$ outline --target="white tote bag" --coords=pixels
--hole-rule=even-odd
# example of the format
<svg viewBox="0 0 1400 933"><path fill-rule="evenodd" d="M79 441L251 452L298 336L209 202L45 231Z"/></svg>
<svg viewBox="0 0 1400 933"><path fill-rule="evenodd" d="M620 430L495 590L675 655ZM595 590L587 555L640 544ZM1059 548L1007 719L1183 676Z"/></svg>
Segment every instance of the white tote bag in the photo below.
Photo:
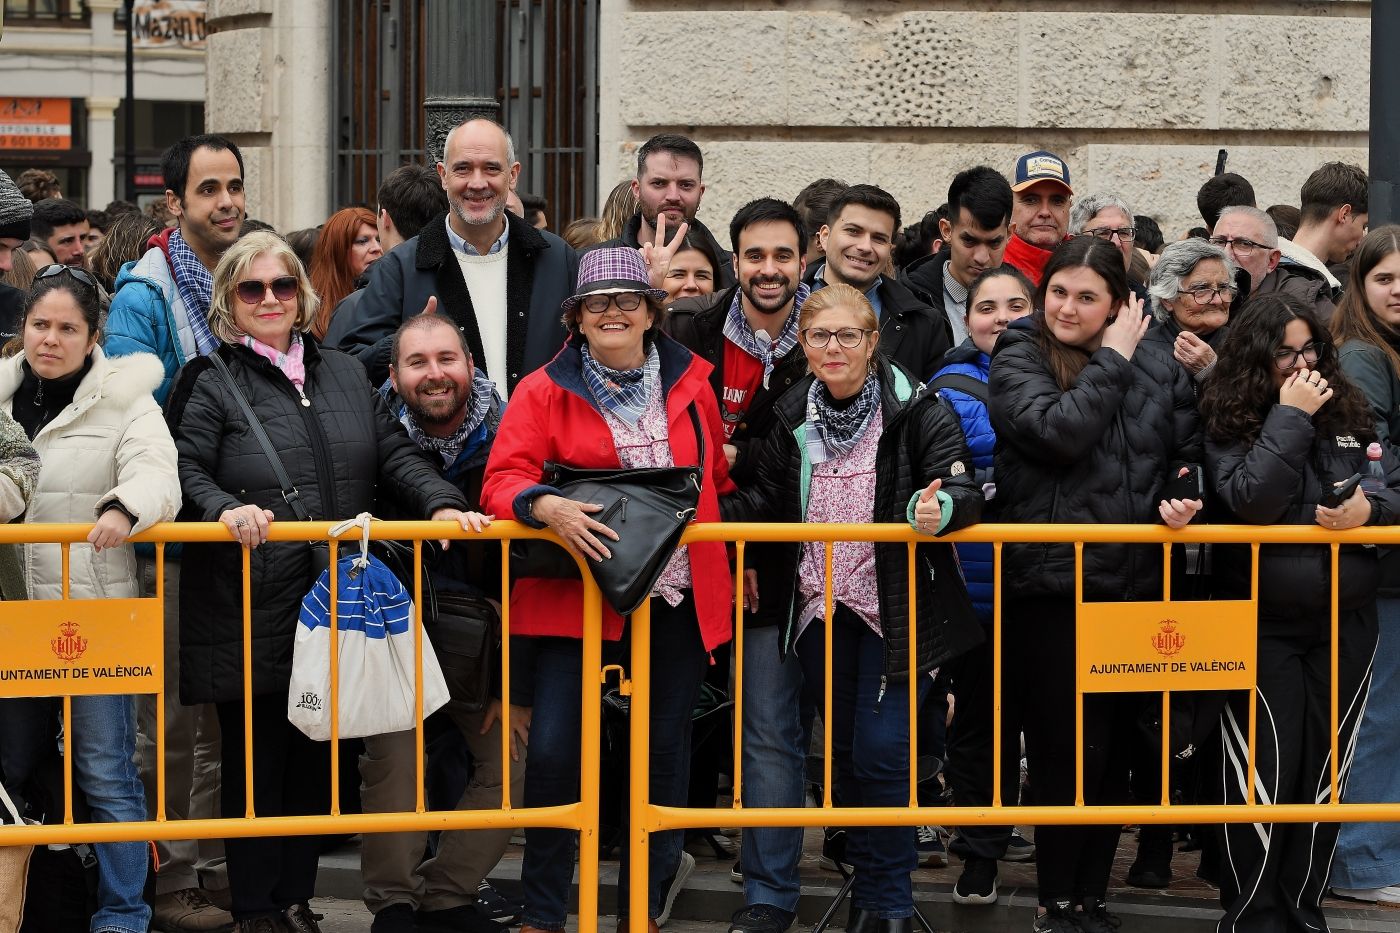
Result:
<svg viewBox="0 0 1400 933"><path fill-rule="evenodd" d="M415 638L417 630L411 598L398 578L379 560L368 554L368 514L347 525L363 523L364 539L360 556L342 556L337 565L338 637L338 734L343 739L406 731L416 726L415 693ZM330 656L331 652L329 570L324 571L303 601L296 632L288 704L288 719L312 740L328 740L331 735L330 690ZM449 691L436 656L425 634L422 653L423 712L425 717L449 702Z"/></svg>

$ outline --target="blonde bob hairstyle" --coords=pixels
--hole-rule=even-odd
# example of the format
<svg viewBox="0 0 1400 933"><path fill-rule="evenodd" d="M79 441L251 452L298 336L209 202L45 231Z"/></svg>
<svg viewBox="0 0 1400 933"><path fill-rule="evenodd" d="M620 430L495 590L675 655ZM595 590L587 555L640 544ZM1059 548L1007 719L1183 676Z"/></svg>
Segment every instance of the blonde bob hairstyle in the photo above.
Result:
<svg viewBox="0 0 1400 933"><path fill-rule="evenodd" d="M243 335L236 323L234 308L240 300L236 294L237 284L245 278L249 268L259 256L269 253L281 260L284 270L298 280L297 312L293 325L293 330L306 332L315 318L320 303L303 266L290 245L279 235L265 231L255 231L242 237L223 255L214 271L209 321L212 333L224 343L237 343Z"/></svg>
<svg viewBox="0 0 1400 933"><path fill-rule="evenodd" d="M871 336L878 337L879 329L878 320L871 304L862 292L852 286L840 283L834 283L825 286L811 294L805 301L800 309L798 323L799 331L804 331L810 327L812 319L820 312L838 307L844 308L853 312L861 329L875 332Z"/></svg>

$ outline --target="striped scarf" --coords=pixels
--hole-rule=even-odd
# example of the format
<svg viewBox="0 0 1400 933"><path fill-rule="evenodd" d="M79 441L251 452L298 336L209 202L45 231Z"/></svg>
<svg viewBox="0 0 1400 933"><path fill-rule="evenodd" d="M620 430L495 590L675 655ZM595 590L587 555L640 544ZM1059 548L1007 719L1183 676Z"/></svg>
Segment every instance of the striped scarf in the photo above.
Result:
<svg viewBox="0 0 1400 933"><path fill-rule="evenodd" d="M595 401L634 429L645 411L659 376L659 355L654 345L649 348L644 364L638 369L622 371L611 369L596 361L585 343L581 348L583 374L587 386Z"/></svg>
<svg viewBox="0 0 1400 933"><path fill-rule="evenodd" d="M199 353L204 356L210 353L219 345L209 326L208 318L212 297L212 275L185 241L177 227L172 231L167 243L167 251L175 284L185 305L188 321Z"/></svg>
<svg viewBox="0 0 1400 933"><path fill-rule="evenodd" d="M805 283L801 283L794 296L793 307L776 341L771 340L765 330L760 338L750 325L741 307L742 291L737 289L722 328L726 339L763 364L763 387L766 389L776 361L782 359L798 344L798 317L801 306L811 293L811 288Z"/></svg>

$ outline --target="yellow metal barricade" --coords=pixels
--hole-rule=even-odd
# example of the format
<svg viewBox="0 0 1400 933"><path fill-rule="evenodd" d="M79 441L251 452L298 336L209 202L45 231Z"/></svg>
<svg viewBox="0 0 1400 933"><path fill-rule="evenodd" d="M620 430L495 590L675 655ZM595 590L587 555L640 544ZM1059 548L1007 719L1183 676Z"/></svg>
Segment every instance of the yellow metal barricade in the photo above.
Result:
<svg viewBox="0 0 1400 933"><path fill-rule="evenodd" d="M734 800L722 824L741 827L892 826L991 824L1061 824L1078 825L1167 823L1400 821L1400 804L1343 804L1338 801L1337 588L1338 555L1341 544L1400 545L1400 528L1370 527L1335 533L1315 526L1193 526L1180 531L1150 525L977 525L935 540L914 532L906 525L711 524L691 526L682 542L735 542L735 645ZM745 808L742 796L743 649L742 598L744 545L759 542L823 542L827 579L824 623L829 634L832 620L831 572L833 543L843 541L902 543L908 548L910 619L916 618L916 545L933 540L943 543L978 542L993 544L995 604L993 622L994 717L992 807L919 807L917 788L917 691L909 690L909 794L907 807L832 807L832 730L824 729L824 792L820 807ZM1163 548L1164 601L1156 603L1083 603L1081 578L1076 588L1079 672L1086 674L1096 651L1118 651L1130 678L1112 686L1107 673L1088 685L1079 677L1076 687L1076 806L1006 806L1001 799L1002 546L1009 543L1060 543L1074 545L1077 576L1082 577L1082 555L1085 544L1140 544ZM1331 548L1331 794L1327 804L1255 804L1255 700L1253 672L1257 616L1259 546L1273 544L1313 544ZM1163 693L1163 797L1159 806L1088 806L1083 803L1083 694L1104 689ZM1170 805L1168 794L1170 767L1170 694L1173 690L1250 689L1247 803L1240 805ZM633 616L630 915L646 916L649 833L717 825L715 809L655 806L649 801L647 739L649 712L649 612L645 606ZM1190 603L1170 603L1170 546L1189 543L1246 545L1252 548L1251 600ZM824 722L830 722L832 705L832 638L825 639ZM915 675L917 633L912 623L908 634L911 680ZM1217 666L1201 668L1201 651L1225 651ZM1160 660L1183 652L1188 642L1193 649L1184 660ZM1108 613L1127 631L1103 624ZM1180 631L1189 617L1192 632Z"/></svg>
<svg viewBox="0 0 1400 933"><path fill-rule="evenodd" d="M917 788L917 691L908 691L910 731L908 806L842 809L832 806L832 732L825 730L824 798L818 808L746 808L743 803L743 662L742 589L746 544L758 542L818 542L824 545L828 584L823 622L830 629L834 607L830 587L833 544L842 540L902 544L906 547L911 620L917 600L916 545L932 540L900 525L693 524L682 543L719 541L735 543L734 801L724 812L724 825L777 827L881 825L1212 823L1400 820L1400 804L1339 804L1337 797L1337 586L1332 587L1331 795L1327 803L1258 805L1254 793L1255 702L1250 692L1248 797L1244 805L1170 805L1164 783L1162 803L1155 806L1085 806L1080 773L1078 805L1009 807L1001 800L1002 556L1006 543L1072 544L1081 572L1084 545L1113 543L1160 546L1164 563L1164 601L1133 603L1084 603L1079 587L1077 663L1077 692L1076 769L1082 771L1082 696L1097 691L1161 692L1163 699L1163 774L1169 774L1169 703L1172 690L1251 689L1260 545L1313 544L1330 548L1334 583L1341 544L1400 545L1400 528L1362 528L1339 533L1308 526L1200 526L1178 531L1146 525L978 525L936 540L941 543L984 542L993 546L995 612L993 619L994 720L992 806L919 808ZM91 525L0 525L0 544L50 543L62 546L63 600L0 604L0 696L62 696L66 715L73 695L116 693L156 695L157 818L133 823L76 823L72 815L72 763L65 761L65 822L40 826L0 826L0 845L557 826L580 832L579 913L582 932L597 930L603 601L585 572L579 802L537 809L510 806L510 600L502 601L502 800L498 810L427 811L424 797L422 692L418 691L415 810L408 813L340 814L338 748L331 743L331 812L314 816L257 816L250 766L244 774L248 811L240 818L174 821L165 820L162 639L165 545L174 542L229 543L228 531L219 523L166 523L132 539L156 544L157 594L152 600L68 600L71 544L84 542ZM651 803L649 786L650 612L646 604L632 618L632 652L623 688L631 692L630 914L646 916L649 833L716 825L716 808L662 807ZM1250 545L1254 562L1251 599L1234 602L1171 602L1170 546L1185 543ZM502 553L502 592L509 594L511 540L557 538L513 522L498 522L480 536L444 522L374 522L371 538L414 542L416 626L422 632L420 566L424 539L497 541ZM245 715L251 711L251 618L248 550L242 553ZM326 541L332 522L272 524L271 541ZM826 638L824 720L831 721L832 639ZM332 651L330 706L339 711L337 653ZM337 633L336 578L331 575L331 638ZM909 631L910 676L917 659L917 630ZM418 638L416 677L422 679L422 638ZM244 751L250 764L254 746L249 730ZM339 546L331 540L332 566Z"/></svg>

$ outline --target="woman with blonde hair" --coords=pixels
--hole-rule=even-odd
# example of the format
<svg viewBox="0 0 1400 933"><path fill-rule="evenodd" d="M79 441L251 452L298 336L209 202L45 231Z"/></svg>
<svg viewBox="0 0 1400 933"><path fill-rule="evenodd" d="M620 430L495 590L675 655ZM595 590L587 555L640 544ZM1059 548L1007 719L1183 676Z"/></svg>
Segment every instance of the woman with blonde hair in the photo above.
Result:
<svg viewBox="0 0 1400 933"><path fill-rule="evenodd" d="M904 368L876 352L880 337L874 310L860 290L834 283L812 294L799 311L798 332L811 373L778 399L755 479L725 504L725 517L765 521L835 523L903 522L932 539L978 521L984 497L973 481L972 460L956 415ZM758 599L791 609L780 654L796 651L809 697L822 698L827 650L832 658L832 751L842 806L907 806L909 785L909 689L925 694L933 683L925 674L968 650L983 638L951 545L926 541L916 546L916 560L923 569L912 619L904 543L837 542L832 553L832 622L825 626L825 551L821 543L775 545L773 588L758 592ZM846 859L856 867L848 931L899 933L912 930L914 907L911 874L919 864L914 827L861 826L848 829ZM785 930L794 917L769 905L755 905L734 922ZM916 632L916 656L910 657L911 632Z"/></svg>
<svg viewBox="0 0 1400 933"><path fill-rule="evenodd" d="M308 331L320 302L292 248L274 233L256 232L240 239L223 256L214 272L209 327L222 344L211 355L195 357L179 371L166 407L176 445L186 520L223 522L232 541L184 547L183 574L205 585L180 589L180 692L183 703L215 703L223 740L222 813L229 817L244 815L244 732L253 732L252 778L259 816L328 813L328 747L307 738L288 722L285 708L299 607L317 572L308 542L267 543L271 522L343 519L371 509L377 493L393 496L422 517L480 527L480 517L463 511L465 499L419 452L353 357L321 347ZM231 839L225 843L233 913L238 929L250 933L316 933L319 929L307 905L314 892L320 842L314 836ZM243 671L241 547L256 550L250 559L252 670ZM274 463L247 425L239 394L262 425L298 497L287 496ZM251 722L244 715L245 677L253 695Z"/></svg>
<svg viewBox="0 0 1400 933"><path fill-rule="evenodd" d="M325 335L337 305L357 287L356 283L372 263L383 254L374 213L363 207L347 207L333 214L322 227L313 249L310 270L311 283L321 301L311 329L318 339Z"/></svg>
<svg viewBox="0 0 1400 933"><path fill-rule="evenodd" d="M640 211L640 201L633 189L633 181L629 179L621 182L610 192L602 211L596 234L600 243L614 240L621 237L629 221Z"/></svg>

